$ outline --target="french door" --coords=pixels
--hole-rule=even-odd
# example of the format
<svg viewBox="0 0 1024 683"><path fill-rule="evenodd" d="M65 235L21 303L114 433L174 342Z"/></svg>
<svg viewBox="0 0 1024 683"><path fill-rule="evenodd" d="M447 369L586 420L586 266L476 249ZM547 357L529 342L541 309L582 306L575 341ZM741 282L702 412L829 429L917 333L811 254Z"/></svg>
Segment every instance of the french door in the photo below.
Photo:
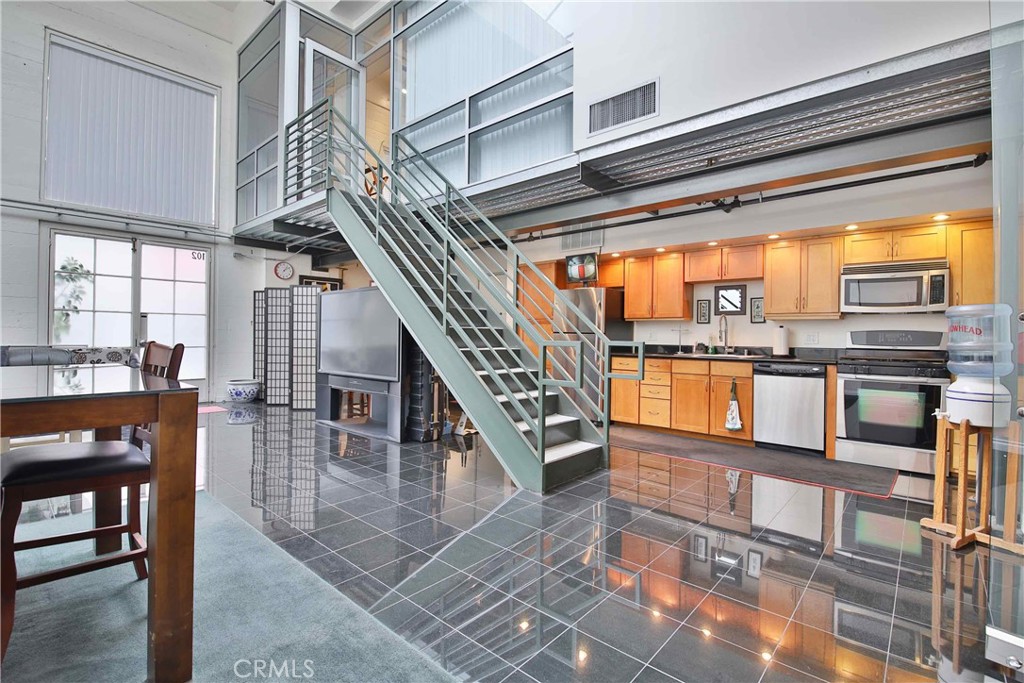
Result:
<svg viewBox="0 0 1024 683"><path fill-rule="evenodd" d="M365 69L356 62L308 38L304 38L304 101L307 108L325 98L332 98L335 109L349 120L356 128L361 130L364 117L365 100L361 95L364 89Z"/></svg>
<svg viewBox="0 0 1024 683"><path fill-rule="evenodd" d="M204 247L165 243L147 238L127 238L54 227L50 230L50 259L49 342L54 345L80 347L139 347L144 341L152 340L171 345L182 342L186 348L178 378L200 387L200 400L207 400L209 365L209 250ZM127 380L127 369L115 365L54 370L54 386L69 394L99 386L117 386Z"/></svg>

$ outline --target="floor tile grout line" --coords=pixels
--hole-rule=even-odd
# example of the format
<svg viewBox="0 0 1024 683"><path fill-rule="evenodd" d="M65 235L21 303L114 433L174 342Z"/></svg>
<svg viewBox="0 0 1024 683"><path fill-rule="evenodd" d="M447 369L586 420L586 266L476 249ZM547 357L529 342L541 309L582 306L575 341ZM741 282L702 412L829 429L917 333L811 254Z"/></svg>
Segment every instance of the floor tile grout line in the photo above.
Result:
<svg viewBox="0 0 1024 683"><path fill-rule="evenodd" d="M883 672L883 683L888 680L889 663L891 658L891 650L892 638L895 626L896 611L899 601L899 595L900 589L899 580L902 569L903 559L903 550L907 525L904 523L901 535L901 541L899 557L897 565L893 602L893 609L890 622L890 630L888 640L886 646L886 657ZM909 501L905 501L904 518L904 522L909 511Z"/></svg>

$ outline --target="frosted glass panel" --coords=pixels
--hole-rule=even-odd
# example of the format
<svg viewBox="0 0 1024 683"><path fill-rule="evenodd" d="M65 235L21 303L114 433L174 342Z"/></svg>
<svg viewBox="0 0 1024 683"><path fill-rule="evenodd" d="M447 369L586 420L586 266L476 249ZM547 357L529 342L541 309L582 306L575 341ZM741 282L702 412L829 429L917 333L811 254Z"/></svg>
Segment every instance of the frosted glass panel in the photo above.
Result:
<svg viewBox="0 0 1024 683"><path fill-rule="evenodd" d="M175 249L175 279L196 282L205 282L207 269L206 265L207 261L207 252L202 250L180 249Z"/></svg>
<svg viewBox="0 0 1024 683"><path fill-rule="evenodd" d="M465 185L466 181L465 174L465 143L460 140L459 142L442 148L425 155L441 174L445 176L450 182L457 186Z"/></svg>
<svg viewBox="0 0 1024 683"><path fill-rule="evenodd" d="M202 284L198 284L185 282L176 282L174 285L174 294L175 298L174 307L174 312L179 313L184 313L205 314L206 310L206 286Z"/></svg>
<svg viewBox="0 0 1024 683"><path fill-rule="evenodd" d="M131 278L125 277L97 276L95 280L95 310L106 311L131 311Z"/></svg>
<svg viewBox="0 0 1024 683"><path fill-rule="evenodd" d="M554 59L540 65L489 89L470 99L470 126L480 125L567 89L573 87L573 52L567 52Z"/></svg>
<svg viewBox="0 0 1024 683"><path fill-rule="evenodd" d="M116 313L96 312L95 317L95 328L94 345L99 346L132 346L131 331L131 313Z"/></svg>
<svg viewBox="0 0 1024 683"><path fill-rule="evenodd" d="M174 337L173 315L169 314L158 314L150 313L147 317L147 340L155 341L167 345L172 345Z"/></svg>
<svg viewBox="0 0 1024 683"><path fill-rule="evenodd" d="M256 183L256 191L257 199L256 214L261 215L278 205L278 176L276 170L272 170L257 178Z"/></svg>
<svg viewBox="0 0 1024 683"><path fill-rule="evenodd" d="M176 315L174 318L174 333L173 337L174 343L181 343L187 346L202 346L206 344L206 317L201 315Z"/></svg>
<svg viewBox="0 0 1024 683"><path fill-rule="evenodd" d="M157 246L147 244L142 246L142 253L141 276L148 278L174 279L174 248Z"/></svg>
<svg viewBox="0 0 1024 683"><path fill-rule="evenodd" d="M459 104L411 126L402 132L412 145L422 152L449 141L463 134L465 130L465 108L463 103Z"/></svg>
<svg viewBox="0 0 1024 683"><path fill-rule="evenodd" d="M240 224L250 220L256 215L255 210L255 182L253 181L238 189L236 195L236 223Z"/></svg>
<svg viewBox="0 0 1024 683"><path fill-rule="evenodd" d="M169 282L157 280L143 279L141 283L141 311L145 313L159 313L163 312L170 313L174 311L174 292Z"/></svg>
<svg viewBox="0 0 1024 683"><path fill-rule="evenodd" d="M55 240L55 266L57 270L79 270L83 268L90 272L95 272L94 244L95 240L90 238L58 234Z"/></svg>
<svg viewBox="0 0 1024 683"><path fill-rule="evenodd" d="M391 32L391 16L390 12L386 12L356 36L356 55L357 59L361 59L390 38Z"/></svg>
<svg viewBox="0 0 1024 683"><path fill-rule="evenodd" d="M477 182L493 178L569 154L572 150L572 97L568 96L500 123L470 136L470 182Z"/></svg>
<svg viewBox="0 0 1024 683"><path fill-rule="evenodd" d="M179 379L184 380L205 378L206 374L206 347L186 347L183 355L179 373Z"/></svg>
<svg viewBox="0 0 1024 683"><path fill-rule="evenodd" d="M535 3L515 2L449 2L396 39L394 100L399 125L449 105L511 72L568 44L572 22L562 22L563 15L572 11L571 5L584 3L563 3L549 7L534 7Z"/></svg>
<svg viewBox="0 0 1024 683"><path fill-rule="evenodd" d="M96 272L100 274L126 276L130 276L132 271L132 250L130 242L98 239L96 243Z"/></svg>
<svg viewBox="0 0 1024 683"><path fill-rule="evenodd" d="M53 340L55 344L62 345L88 346L92 345L93 331L93 316L92 312L72 311L55 311L53 317Z"/></svg>

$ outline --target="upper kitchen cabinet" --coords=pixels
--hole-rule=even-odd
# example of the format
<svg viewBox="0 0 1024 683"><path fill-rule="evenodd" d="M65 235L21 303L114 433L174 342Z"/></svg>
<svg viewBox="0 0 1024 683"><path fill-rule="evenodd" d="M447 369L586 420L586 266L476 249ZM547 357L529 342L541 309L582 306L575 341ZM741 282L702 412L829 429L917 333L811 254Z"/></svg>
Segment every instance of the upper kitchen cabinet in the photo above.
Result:
<svg viewBox="0 0 1024 683"><path fill-rule="evenodd" d="M601 261L599 265L597 286L609 288L612 287L624 287L624 259L609 260Z"/></svg>
<svg viewBox="0 0 1024 683"><path fill-rule="evenodd" d="M984 222L952 225L947 228L947 250L951 273L951 283L950 300L951 305L963 305L994 302L994 252L993 229L991 222Z"/></svg>
<svg viewBox="0 0 1024 683"><path fill-rule="evenodd" d="M945 259L947 255L946 228L940 225L915 228L847 235L844 240L844 261L847 265L898 261L919 261Z"/></svg>
<svg viewBox="0 0 1024 683"><path fill-rule="evenodd" d="M630 257L625 260L624 277L624 318L629 319L692 319L692 285L684 283L684 258L682 254L673 253L644 257Z"/></svg>
<svg viewBox="0 0 1024 683"><path fill-rule="evenodd" d="M767 245L765 256L765 316L772 319L799 318L838 318L840 314L839 281L842 265L843 242L841 237L826 237L797 241L777 242Z"/></svg>
<svg viewBox="0 0 1024 683"><path fill-rule="evenodd" d="M764 248L762 244L696 251L686 253L685 273L687 282L707 282L727 280L738 280L761 279L764 274Z"/></svg>
<svg viewBox="0 0 1024 683"><path fill-rule="evenodd" d="M556 289L564 289L566 285L566 274L563 261L536 262L536 267L544 277L540 276L532 269L527 266L520 266L518 293L519 306L527 319L545 321L550 320L553 313L554 303L554 290L548 283L544 282L545 278L555 285Z"/></svg>

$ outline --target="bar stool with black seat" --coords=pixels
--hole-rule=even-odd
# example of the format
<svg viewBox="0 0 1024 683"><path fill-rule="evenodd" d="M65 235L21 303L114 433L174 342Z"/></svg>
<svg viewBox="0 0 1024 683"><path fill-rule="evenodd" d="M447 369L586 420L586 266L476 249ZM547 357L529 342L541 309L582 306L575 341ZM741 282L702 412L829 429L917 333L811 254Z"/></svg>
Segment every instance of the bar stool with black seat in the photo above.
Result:
<svg viewBox="0 0 1024 683"><path fill-rule="evenodd" d="M16 590L132 561L139 580L147 578L146 554L147 548L141 525L141 485L150 482L150 462L141 445L151 440L150 425L133 426L131 442L107 441L37 445L18 448L0 457L0 490L2 494L0 513L0 601L2 605L2 642L0 646L0 659L5 654L13 628ZM14 542L15 533L23 502L94 491L119 490L128 487L127 522L53 537ZM129 549L77 564L23 577L17 577L15 553L19 551L125 533L129 535ZM146 347L142 362L142 371L171 379L177 379L184 348L181 344L171 347L150 341Z"/></svg>

